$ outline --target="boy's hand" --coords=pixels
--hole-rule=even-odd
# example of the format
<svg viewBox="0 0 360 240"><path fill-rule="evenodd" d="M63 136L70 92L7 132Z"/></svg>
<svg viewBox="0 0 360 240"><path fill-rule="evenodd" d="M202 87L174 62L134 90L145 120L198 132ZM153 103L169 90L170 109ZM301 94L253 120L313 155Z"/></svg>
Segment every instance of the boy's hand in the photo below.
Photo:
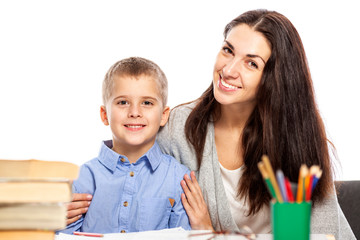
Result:
<svg viewBox="0 0 360 240"><path fill-rule="evenodd" d="M67 225L68 225L78 220L82 215L86 213L90 204L92 197L92 195L86 194L74 193L73 196L72 202L68 203L67 208Z"/></svg>
<svg viewBox="0 0 360 240"><path fill-rule="evenodd" d="M201 189L198 183L194 172L192 170L190 174L192 179L185 173L184 180L181 181L181 185L185 194L181 195L183 205L189 218L190 223L193 230L214 230L211 221L207 206L204 200Z"/></svg>

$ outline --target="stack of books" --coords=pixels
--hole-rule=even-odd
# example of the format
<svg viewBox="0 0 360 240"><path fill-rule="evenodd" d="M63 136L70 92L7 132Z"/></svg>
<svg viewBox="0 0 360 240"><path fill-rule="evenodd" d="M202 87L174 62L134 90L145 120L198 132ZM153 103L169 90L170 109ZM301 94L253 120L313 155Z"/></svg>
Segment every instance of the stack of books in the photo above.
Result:
<svg viewBox="0 0 360 240"><path fill-rule="evenodd" d="M66 162L45 161L35 160L0 160L0 240L17 240L23 239L30 240L34 239L39 240L54 240L55 231L66 227L66 203L71 201L72 197L72 180L77 178L79 167L74 164Z"/></svg>

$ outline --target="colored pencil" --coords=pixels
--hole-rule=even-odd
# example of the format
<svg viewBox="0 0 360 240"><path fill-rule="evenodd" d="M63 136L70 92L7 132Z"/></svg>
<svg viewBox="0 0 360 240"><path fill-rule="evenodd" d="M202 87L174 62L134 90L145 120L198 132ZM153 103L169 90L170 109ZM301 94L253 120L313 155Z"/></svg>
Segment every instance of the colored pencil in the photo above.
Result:
<svg viewBox="0 0 360 240"><path fill-rule="evenodd" d="M288 202L288 196L285 184L285 178L283 173L282 170L278 169L276 172L276 176L277 180L284 202Z"/></svg>
<svg viewBox="0 0 360 240"><path fill-rule="evenodd" d="M286 176L285 179L285 184L287 192L288 197L288 201L292 203L295 201L294 198L293 192L291 188L291 184L288 178Z"/></svg>
<svg viewBox="0 0 360 240"><path fill-rule="evenodd" d="M75 235L81 236L94 237L103 237L104 235L99 233L95 233L83 232L78 232L76 231L72 233Z"/></svg>
<svg viewBox="0 0 360 240"><path fill-rule="evenodd" d="M258 167L262 176L265 181L267 187L272 197L276 199L276 195L273 187L269 178L268 174L266 170L263 162L259 162L258 165Z"/></svg>
<svg viewBox="0 0 360 240"><path fill-rule="evenodd" d="M314 166L311 166L309 174L309 181L307 185L306 186L306 201L310 201L311 199L312 192L313 190L313 186L312 188L314 178L316 174L317 174L320 169L320 167L316 165L312 165Z"/></svg>
<svg viewBox="0 0 360 240"><path fill-rule="evenodd" d="M308 169L306 165L304 164L302 165L301 165L299 174L298 183L298 187L297 191L296 202L299 203L303 202L304 198L304 181L308 173Z"/></svg>
<svg viewBox="0 0 360 240"><path fill-rule="evenodd" d="M312 192L313 192L315 187L316 187L318 181L322 174L322 170L318 170L320 171L314 176L312 186Z"/></svg>
<svg viewBox="0 0 360 240"><path fill-rule="evenodd" d="M299 171L298 184L290 182L288 178L284 176L284 174L280 168L276 172L276 179L269 159L266 155L262 155L262 161L258 162L258 167L263 178L270 193L273 198L280 203L286 202L295 203L293 202L301 203L304 201L311 201L311 197L314 190L322 174L322 171L319 166L315 165L311 166L310 169L304 164L302 164ZM293 194L296 193L296 196Z"/></svg>
<svg viewBox="0 0 360 240"><path fill-rule="evenodd" d="M271 166L269 158L265 155L262 156L262 161L263 161L271 182L273 186L275 193L275 194L277 197L278 202L281 203L283 202L283 199L281 194L280 191L278 184L277 184L273 170Z"/></svg>

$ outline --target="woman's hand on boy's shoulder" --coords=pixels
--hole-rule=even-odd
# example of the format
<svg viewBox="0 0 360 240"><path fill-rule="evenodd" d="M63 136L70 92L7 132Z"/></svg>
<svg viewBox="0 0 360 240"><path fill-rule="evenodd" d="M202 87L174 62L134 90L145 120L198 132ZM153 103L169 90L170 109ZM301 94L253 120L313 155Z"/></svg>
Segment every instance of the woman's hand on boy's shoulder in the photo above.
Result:
<svg viewBox="0 0 360 240"><path fill-rule="evenodd" d="M68 203L67 206L67 225L68 225L78 220L82 215L86 213L91 202L92 196L93 195L88 194L74 193L73 195L72 202Z"/></svg>

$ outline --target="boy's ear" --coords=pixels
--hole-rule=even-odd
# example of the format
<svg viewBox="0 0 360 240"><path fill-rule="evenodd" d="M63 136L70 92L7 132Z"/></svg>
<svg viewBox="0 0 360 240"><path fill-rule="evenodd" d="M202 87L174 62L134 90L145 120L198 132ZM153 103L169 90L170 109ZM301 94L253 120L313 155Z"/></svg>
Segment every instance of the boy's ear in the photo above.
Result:
<svg viewBox="0 0 360 240"><path fill-rule="evenodd" d="M106 108L103 104L100 108L100 113L101 119L104 124L104 125L108 126L109 124L108 118L106 110Z"/></svg>
<svg viewBox="0 0 360 240"><path fill-rule="evenodd" d="M170 112L170 109L167 105L164 109L162 114L160 126L162 127L163 126L167 123L169 116Z"/></svg>

